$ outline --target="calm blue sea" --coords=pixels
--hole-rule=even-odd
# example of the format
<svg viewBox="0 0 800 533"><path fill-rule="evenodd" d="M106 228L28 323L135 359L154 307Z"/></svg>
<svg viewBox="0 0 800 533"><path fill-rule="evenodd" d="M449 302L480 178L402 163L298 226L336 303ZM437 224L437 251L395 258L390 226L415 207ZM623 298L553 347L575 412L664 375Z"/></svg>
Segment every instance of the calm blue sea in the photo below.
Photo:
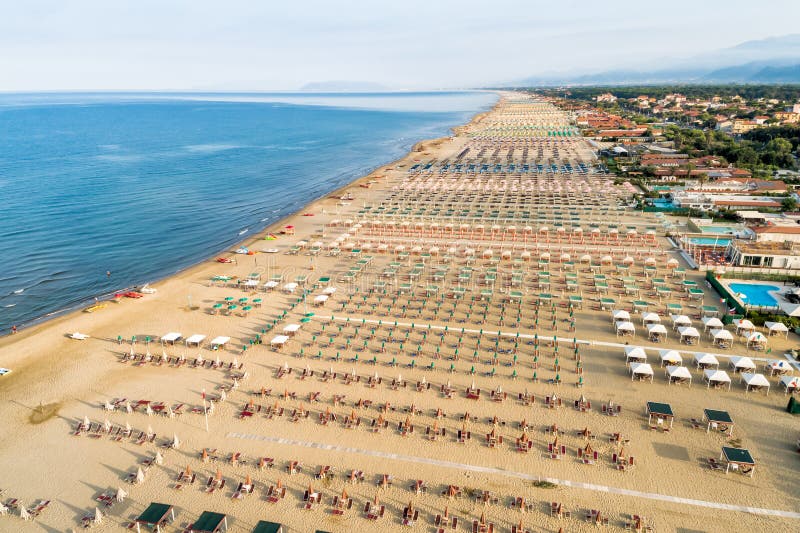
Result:
<svg viewBox="0 0 800 533"><path fill-rule="evenodd" d="M474 113L488 108L497 100L494 94L476 93L412 93L343 95L321 94L74 94L0 95L0 335L51 314L73 309L116 291L168 276L224 249L260 229L376 167L402 156L418 140L446 135L450 127L466 122Z"/></svg>

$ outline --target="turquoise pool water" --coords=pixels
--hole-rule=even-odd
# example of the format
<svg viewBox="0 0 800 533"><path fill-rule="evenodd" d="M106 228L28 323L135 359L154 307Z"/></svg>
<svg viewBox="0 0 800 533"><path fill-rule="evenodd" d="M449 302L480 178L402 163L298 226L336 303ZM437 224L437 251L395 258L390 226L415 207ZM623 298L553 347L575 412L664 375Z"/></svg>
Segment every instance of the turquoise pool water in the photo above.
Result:
<svg viewBox="0 0 800 533"><path fill-rule="evenodd" d="M699 226L699 228L703 233L718 234L733 234L741 230L737 227L729 226L714 226Z"/></svg>
<svg viewBox="0 0 800 533"><path fill-rule="evenodd" d="M672 200L662 199L654 199L652 201L654 206L664 209L677 209L673 204Z"/></svg>
<svg viewBox="0 0 800 533"><path fill-rule="evenodd" d="M694 245L708 246L712 246L727 247L732 239L724 238L702 237L694 237L689 239L690 243Z"/></svg>
<svg viewBox="0 0 800 533"><path fill-rule="evenodd" d="M670 191L672 187L668 186L653 186L651 189L654 191Z"/></svg>
<svg viewBox="0 0 800 533"><path fill-rule="evenodd" d="M729 286L732 291L744 295L743 302L748 305L755 306L776 306L779 304L769 292L779 290L778 286L771 285L740 283L731 283Z"/></svg>

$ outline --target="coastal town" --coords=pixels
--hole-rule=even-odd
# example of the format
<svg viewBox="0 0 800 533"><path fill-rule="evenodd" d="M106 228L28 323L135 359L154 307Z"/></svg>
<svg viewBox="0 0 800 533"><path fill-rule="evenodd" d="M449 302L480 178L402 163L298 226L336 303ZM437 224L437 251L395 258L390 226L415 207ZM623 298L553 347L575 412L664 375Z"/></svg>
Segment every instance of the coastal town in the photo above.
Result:
<svg viewBox="0 0 800 533"><path fill-rule="evenodd" d="M512 532L613 530L670 531L794 530L798 517L798 372L800 229L796 192L797 140L766 140L750 161L707 152L743 137L795 123L796 100L671 94L624 98L602 88L579 97L558 91L501 91L496 105L443 138L421 141L404 157L374 171L196 267L0 340L1 363L14 371L0 382L0 415L13 429L0 437L0 531L120 530L204 532L354 531Z"/></svg>

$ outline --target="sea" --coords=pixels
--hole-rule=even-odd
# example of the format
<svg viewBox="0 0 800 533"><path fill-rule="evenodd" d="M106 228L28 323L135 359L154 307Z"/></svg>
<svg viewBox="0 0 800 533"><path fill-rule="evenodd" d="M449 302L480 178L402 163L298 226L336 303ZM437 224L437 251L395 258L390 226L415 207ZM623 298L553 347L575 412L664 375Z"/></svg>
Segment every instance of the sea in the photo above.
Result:
<svg viewBox="0 0 800 533"><path fill-rule="evenodd" d="M448 135L452 127L467 122L474 114L488 109L497 101L497 94L475 91L336 94L302 93L200 93L0 94L0 334L73 310L128 288L153 283L223 251L310 202L407 153L420 140Z"/></svg>

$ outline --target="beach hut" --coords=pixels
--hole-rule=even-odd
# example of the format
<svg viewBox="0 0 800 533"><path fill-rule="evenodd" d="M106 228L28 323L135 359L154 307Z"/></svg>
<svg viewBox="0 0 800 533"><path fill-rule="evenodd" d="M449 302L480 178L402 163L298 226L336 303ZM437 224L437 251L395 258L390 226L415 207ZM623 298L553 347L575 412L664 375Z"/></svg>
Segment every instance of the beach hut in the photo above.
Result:
<svg viewBox="0 0 800 533"><path fill-rule="evenodd" d="M176 341L180 340L182 338L182 334L178 332L169 332L160 338L162 344L169 344L174 345Z"/></svg>
<svg viewBox="0 0 800 533"><path fill-rule="evenodd" d="M710 335L712 336L714 345L720 348L726 349L731 347L733 342L733 335L730 331L723 329L714 329L710 331Z"/></svg>
<svg viewBox="0 0 800 533"><path fill-rule="evenodd" d="M719 366L719 362L717 358L713 355L708 353L697 353L694 357L695 364L698 369L708 369L712 368L717 369Z"/></svg>
<svg viewBox="0 0 800 533"><path fill-rule="evenodd" d="M665 421L669 420L669 427L672 427L674 420L674 413L669 404L657 402L646 402L646 413L648 417L648 423L652 423L652 420L655 418L658 425L663 425Z"/></svg>
<svg viewBox="0 0 800 533"><path fill-rule="evenodd" d="M206 335L200 334L193 334L185 340L185 345L188 347L195 347L200 348L203 342L206 338Z"/></svg>
<svg viewBox="0 0 800 533"><path fill-rule="evenodd" d="M746 338L746 345L748 349L763 350L766 346L768 339L764 335L759 332L752 332L742 337Z"/></svg>
<svg viewBox="0 0 800 533"><path fill-rule="evenodd" d="M780 383L784 390L784 394L794 394L800 390L800 378L789 376L781 376Z"/></svg>
<svg viewBox="0 0 800 533"><path fill-rule="evenodd" d="M767 321L763 324L767 329L767 335L770 336L784 334L788 338L789 329L786 325L780 322L773 322Z"/></svg>
<svg viewBox="0 0 800 533"><path fill-rule="evenodd" d="M317 306L323 306L326 302L328 300L329 296L325 294L315 296L313 302L316 307Z"/></svg>
<svg viewBox="0 0 800 533"><path fill-rule="evenodd" d="M692 323L691 319L685 315L673 315L669 315L673 323L673 329L676 330L681 327L691 327Z"/></svg>
<svg viewBox="0 0 800 533"><path fill-rule="evenodd" d="M666 365L678 366L682 366L682 357L677 350L661 350L660 353L661 366L663 367Z"/></svg>
<svg viewBox="0 0 800 533"><path fill-rule="evenodd" d="M630 369L632 380L636 380L643 381L649 379L652 383L653 379L653 371L651 365L646 363L633 363L630 365Z"/></svg>
<svg viewBox="0 0 800 533"><path fill-rule="evenodd" d="M282 349L289 340L289 337L285 335L277 335L270 341L270 345L274 350L278 350Z"/></svg>
<svg viewBox="0 0 800 533"><path fill-rule="evenodd" d="M704 419L707 423L707 433L712 429L718 429L730 436L732 436L734 424L730 414L726 411L708 409L704 409Z"/></svg>
<svg viewBox="0 0 800 533"><path fill-rule="evenodd" d="M613 310L612 313L612 318L613 322L626 321L630 321L630 313L625 310Z"/></svg>
<svg viewBox="0 0 800 533"><path fill-rule="evenodd" d="M186 531L189 533L218 533L222 531L228 531L227 518L225 514L207 511L204 511L193 524L188 527Z"/></svg>
<svg viewBox="0 0 800 533"><path fill-rule="evenodd" d="M754 371L756 367L755 363L748 357L736 356L730 357L729 364L730 368L736 373Z"/></svg>
<svg viewBox="0 0 800 533"><path fill-rule="evenodd" d="M707 331L715 329L723 329L724 325L720 319L716 317L706 316L701 319L704 325L704 331Z"/></svg>
<svg viewBox="0 0 800 533"><path fill-rule="evenodd" d="M648 333L648 337L651 342L660 342L664 341L667 337L667 332L666 328L663 324L657 323L652 323L647 325Z"/></svg>
<svg viewBox="0 0 800 533"><path fill-rule="evenodd" d="M707 388L714 386L715 388L719 388L727 384L729 391L731 386L731 380L726 371L714 369L704 370L703 377L704 380L707 384Z"/></svg>
<svg viewBox="0 0 800 533"><path fill-rule="evenodd" d="M745 383L746 392L762 390L765 390L766 394L769 394L770 383L763 374L755 373L741 373L741 381Z"/></svg>
<svg viewBox="0 0 800 533"><path fill-rule="evenodd" d="M161 503L152 502L134 521L137 533L141 533L141 526L143 525L157 532L161 532L161 527L176 519L173 505Z"/></svg>
<svg viewBox="0 0 800 533"><path fill-rule="evenodd" d="M211 350L217 350L224 347L231 339L230 337L226 336L217 336L210 342Z"/></svg>
<svg viewBox="0 0 800 533"><path fill-rule="evenodd" d="M726 474L731 470L737 470L744 474L748 475L752 477L754 473L755 463L753 457L747 449L736 448L723 446L720 459L726 461Z"/></svg>
<svg viewBox="0 0 800 533"><path fill-rule="evenodd" d="M616 336L635 336L635 327L633 323L629 321L620 321L615 324Z"/></svg>
<svg viewBox="0 0 800 533"><path fill-rule="evenodd" d="M666 374L668 377L668 384L673 384L688 383L691 387L691 382L692 378L691 374L687 368L682 366L676 366L670 365L666 367Z"/></svg>
<svg viewBox="0 0 800 533"><path fill-rule="evenodd" d="M776 360L772 361L768 361L765 365L765 370L769 371L770 376L779 375L791 374L793 372L793 368L789 362L784 360Z"/></svg>
<svg viewBox="0 0 800 533"><path fill-rule="evenodd" d="M661 323L661 319L659 315L653 312L647 312L642 314L642 323L646 326L650 324L657 324Z"/></svg>
<svg viewBox="0 0 800 533"><path fill-rule="evenodd" d="M693 327L690 326L686 327L679 327L678 332L680 336L680 341L688 345L692 345L697 343L699 341L700 335L697 329Z"/></svg>
<svg viewBox="0 0 800 533"><path fill-rule="evenodd" d="M736 328L736 335L744 335L755 331L755 326L750 320L746 319L736 319L732 321Z"/></svg>

